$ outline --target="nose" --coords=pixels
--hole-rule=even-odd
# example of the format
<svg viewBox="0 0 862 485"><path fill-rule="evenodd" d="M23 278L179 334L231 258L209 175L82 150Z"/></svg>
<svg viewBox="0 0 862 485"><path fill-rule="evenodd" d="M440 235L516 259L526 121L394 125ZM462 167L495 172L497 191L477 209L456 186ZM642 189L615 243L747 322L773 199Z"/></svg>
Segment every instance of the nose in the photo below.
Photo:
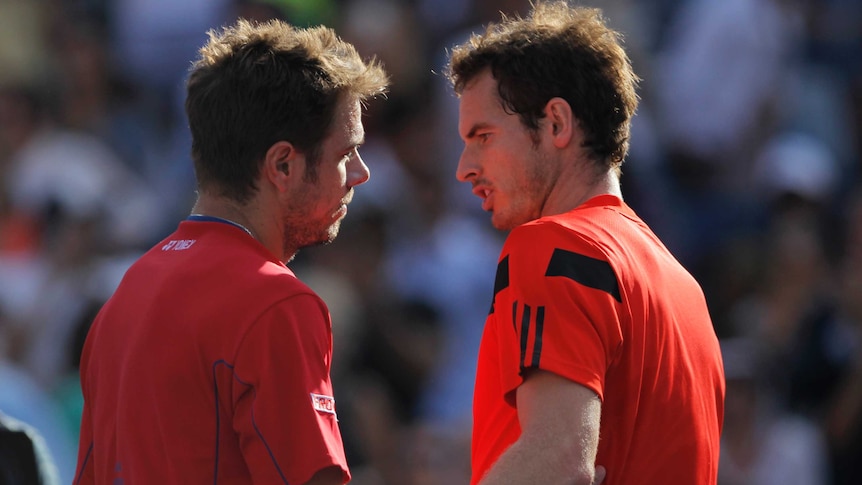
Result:
<svg viewBox="0 0 862 485"><path fill-rule="evenodd" d="M355 157L351 161L348 166L347 181L348 187L353 187L367 182L370 178L370 170L357 152Z"/></svg>
<svg viewBox="0 0 862 485"><path fill-rule="evenodd" d="M461 154L456 170L456 179L461 182L466 182L475 177L478 173L478 166L475 162L473 157L468 154L468 149L465 147Z"/></svg>

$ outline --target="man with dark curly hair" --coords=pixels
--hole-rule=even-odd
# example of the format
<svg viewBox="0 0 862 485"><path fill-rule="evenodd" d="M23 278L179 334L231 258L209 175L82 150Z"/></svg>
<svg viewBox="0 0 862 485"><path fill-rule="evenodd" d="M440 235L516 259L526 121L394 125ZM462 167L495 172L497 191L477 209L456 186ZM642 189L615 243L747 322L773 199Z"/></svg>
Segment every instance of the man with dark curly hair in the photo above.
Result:
<svg viewBox="0 0 862 485"><path fill-rule="evenodd" d="M173 233L152 248L129 269L115 293L99 312L85 342L81 363L81 380L85 400L76 483L185 484L344 484L350 479L337 419L330 374L333 335L327 305L286 266L300 248L334 240L356 186L367 181L370 172L357 151L365 140L361 116L363 102L385 92L388 77L375 61L362 61L355 49L326 27L298 29L277 20L258 24L242 21L210 34L188 78L186 106L199 196L190 216Z"/></svg>
<svg viewBox="0 0 862 485"><path fill-rule="evenodd" d="M607 27L599 9L572 7L560 1L537 3L528 17L505 17L451 52L448 74L460 99L459 132L465 144L457 169L457 180L470 183L496 228L509 232L499 259L492 305L481 342L475 388L472 454L473 484L639 484L706 485L716 483L725 384L719 347L701 287L623 200L619 172L628 149L630 123L637 106L636 79L617 33Z"/></svg>

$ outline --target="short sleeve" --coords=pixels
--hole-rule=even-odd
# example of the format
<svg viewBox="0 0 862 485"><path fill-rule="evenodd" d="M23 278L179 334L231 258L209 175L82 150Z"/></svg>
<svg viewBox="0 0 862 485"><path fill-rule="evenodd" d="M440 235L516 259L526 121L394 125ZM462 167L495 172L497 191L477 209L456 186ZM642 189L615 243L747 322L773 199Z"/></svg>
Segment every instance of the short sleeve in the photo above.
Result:
<svg viewBox="0 0 862 485"><path fill-rule="evenodd" d="M306 483L318 470L336 465L342 469L345 484L350 478L337 419L330 374L332 344L331 323L328 311L322 301L314 295L302 294L282 301L266 311L243 339L234 367L234 427L239 436L242 451L255 483Z"/></svg>
<svg viewBox="0 0 862 485"><path fill-rule="evenodd" d="M555 230L556 225L523 225L511 233L503 248L503 257L507 259L508 285L495 295L494 312L500 338L501 379L504 392L510 400L511 394L523 381L526 372L533 368L549 371L589 388L603 399L605 376L622 342L620 289L613 268L597 247L574 232Z"/></svg>

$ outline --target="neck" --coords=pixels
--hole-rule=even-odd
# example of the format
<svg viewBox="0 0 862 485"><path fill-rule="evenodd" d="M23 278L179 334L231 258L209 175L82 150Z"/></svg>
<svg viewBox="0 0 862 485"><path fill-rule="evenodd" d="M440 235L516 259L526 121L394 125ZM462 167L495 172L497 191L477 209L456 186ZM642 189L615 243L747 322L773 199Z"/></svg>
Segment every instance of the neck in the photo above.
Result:
<svg viewBox="0 0 862 485"><path fill-rule="evenodd" d="M616 171L612 170L603 176L593 187L591 191L592 192L587 198L582 201L583 202L592 197L605 194L617 196L618 198L623 199L619 177Z"/></svg>
<svg viewBox="0 0 862 485"><path fill-rule="evenodd" d="M613 195L623 199L619 178L616 171L611 170L598 178L592 177L583 171L571 177L562 176L558 178L555 187L542 209L541 215L545 216L565 213L581 205L588 200L599 195ZM586 179L591 181L586 183Z"/></svg>
<svg viewBox="0 0 862 485"><path fill-rule="evenodd" d="M255 199L243 205L229 198L212 196L201 193L198 198L191 213L220 218L237 224L248 230L252 236L281 261L285 262L292 258L294 254L286 254L282 244L283 235L277 230L278 226L272 218L267 218L265 213L256 208L259 202Z"/></svg>

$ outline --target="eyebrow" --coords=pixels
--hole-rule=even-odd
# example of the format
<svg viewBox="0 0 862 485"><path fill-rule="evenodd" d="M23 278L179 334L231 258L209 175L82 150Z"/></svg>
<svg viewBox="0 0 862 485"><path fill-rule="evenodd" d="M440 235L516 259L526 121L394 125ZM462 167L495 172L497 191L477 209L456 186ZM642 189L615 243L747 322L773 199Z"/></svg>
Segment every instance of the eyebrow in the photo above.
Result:
<svg viewBox="0 0 862 485"><path fill-rule="evenodd" d="M481 122L474 124L464 138L467 140L471 139L475 137L477 131L489 128L491 125L485 122Z"/></svg>
<svg viewBox="0 0 862 485"><path fill-rule="evenodd" d="M349 141L350 145L346 147L347 150L351 150L355 148L357 148L365 144L367 138L363 135L362 137L354 139Z"/></svg>

